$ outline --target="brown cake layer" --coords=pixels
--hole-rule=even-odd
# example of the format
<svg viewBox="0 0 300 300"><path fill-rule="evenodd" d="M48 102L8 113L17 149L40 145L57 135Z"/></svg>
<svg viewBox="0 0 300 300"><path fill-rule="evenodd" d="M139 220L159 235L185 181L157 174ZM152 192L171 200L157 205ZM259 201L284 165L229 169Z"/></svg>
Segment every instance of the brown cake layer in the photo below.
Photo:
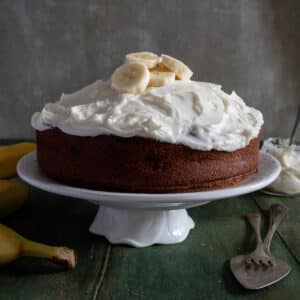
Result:
<svg viewBox="0 0 300 300"><path fill-rule="evenodd" d="M139 137L125 138L109 135L101 135L94 137L83 137L65 134L58 129L50 129L45 131L36 131L37 143L37 154L39 165L48 176L70 185L101 190L114 191L155 193L186 192L208 190L230 186L240 182L256 171L258 160L259 145L260 137L253 139L247 147L233 152L215 151L198 151L185 146L166 143Z"/></svg>

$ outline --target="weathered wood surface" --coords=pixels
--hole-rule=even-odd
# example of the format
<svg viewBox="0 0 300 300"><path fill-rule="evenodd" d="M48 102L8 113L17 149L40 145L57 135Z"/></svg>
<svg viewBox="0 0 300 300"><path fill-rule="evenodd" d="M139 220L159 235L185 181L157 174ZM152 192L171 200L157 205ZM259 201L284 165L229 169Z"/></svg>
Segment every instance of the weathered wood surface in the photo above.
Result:
<svg viewBox="0 0 300 300"><path fill-rule="evenodd" d="M300 243L298 232L300 228L298 213L299 198L284 199L265 196L260 193L256 193L235 198L217 201L201 207L190 209L189 212L195 221L196 227L184 243L171 246L156 246L140 249L124 246L112 246L103 238L89 234L88 228L96 212L97 208L88 202L55 195L32 189L29 199L24 207L14 215L1 221L15 229L28 238L55 245L65 245L76 249L78 257L78 265L74 271L63 271L47 262L28 258L23 258L9 265L0 267L0 299L8 300L13 299L120 299L236 299L293 300L299 299L299 289L300 275L299 271ZM229 269L228 260L233 256L251 251L255 243L255 239L250 227L242 216L249 212L267 208L271 203L285 201L290 208L289 216L281 226L272 243L272 252L277 256L287 261L292 267L292 272L287 278L271 287L258 291L245 291L234 279ZM265 215L264 232L268 221Z"/></svg>

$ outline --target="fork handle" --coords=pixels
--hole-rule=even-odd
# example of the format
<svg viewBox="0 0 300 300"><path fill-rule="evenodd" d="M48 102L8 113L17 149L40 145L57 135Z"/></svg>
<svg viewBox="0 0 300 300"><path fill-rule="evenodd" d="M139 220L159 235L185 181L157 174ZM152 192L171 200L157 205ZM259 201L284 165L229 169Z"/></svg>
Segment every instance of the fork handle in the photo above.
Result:
<svg viewBox="0 0 300 300"><path fill-rule="evenodd" d="M280 224L283 220L287 214L288 210L288 206L281 204L275 204L270 207L269 214L269 228L266 236L263 242L264 246L264 247L268 252L270 255L270 247L273 236L277 229Z"/></svg>
<svg viewBox="0 0 300 300"><path fill-rule="evenodd" d="M262 245L262 239L260 229L261 219L261 215L258 213L250 213L246 215L248 221L251 225L255 232L256 236L257 248Z"/></svg>
<svg viewBox="0 0 300 300"><path fill-rule="evenodd" d="M300 106L299 104L298 109L296 119L294 124L290 138L289 145L292 145L294 138L298 125L300 121Z"/></svg>

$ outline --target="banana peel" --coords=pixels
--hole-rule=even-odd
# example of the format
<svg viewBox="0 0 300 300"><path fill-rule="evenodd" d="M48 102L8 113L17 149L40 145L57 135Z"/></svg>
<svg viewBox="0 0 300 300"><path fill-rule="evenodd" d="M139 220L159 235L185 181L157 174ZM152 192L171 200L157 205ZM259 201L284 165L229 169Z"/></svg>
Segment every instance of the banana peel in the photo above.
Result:
<svg viewBox="0 0 300 300"><path fill-rule="evenodd" d="M25 184L20 182L7 180L0 180L0 218L2 218L14 212L19 209L27 198L29 193L29 187Z"/></svg>
<svg viewBox="0 0 300 300"><path fill-rule="evenodd" d="M12 145L4 146L0 147L0 179L3 179L12 177L17 175L16 169L17 163L20 158L26 154L35 150L36 148L36 143L24 142L23 143L19 143Z"/></svg>
<svg viewBox="0 0 300 300"><path fill-rule="evenodd" d="M68 268L75 268L76 262L76 258L74 250L64 247L56 247L43 244L32 241L25 238L13 230L6 226L0 223L0 264L7 264L23 256L27 256L43 258L50 260L58 265L62 265Z"/></svg>

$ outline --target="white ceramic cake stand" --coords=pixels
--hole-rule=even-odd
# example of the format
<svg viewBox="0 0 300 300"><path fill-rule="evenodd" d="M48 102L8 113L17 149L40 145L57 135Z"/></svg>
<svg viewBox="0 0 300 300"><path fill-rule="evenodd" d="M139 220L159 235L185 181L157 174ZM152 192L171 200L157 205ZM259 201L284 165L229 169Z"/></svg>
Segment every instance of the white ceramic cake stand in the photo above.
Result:
<svg viewBox="0 0 300 300"><path fill-rule="evenodd" d="M46 176L40 169L38 165L35 151L23 157L18 163L17 170L20 177L31 185L43 190L53 193L76 198L86 199L100 206L97 214L90 228L92 233L104 236L113 244L128 244L137 247L143 247L155 244L174 244L184 241L195 224L187 212L186 208L203 205L211 201L240 195L252 192L263 188L271 183L276 179L280 172L280 164L271 155L261 152L258 171L243 183L233 187L211 191L187 193L154 194L132 193L121 193L100 191L68 186L58 182Z"/></svg>

